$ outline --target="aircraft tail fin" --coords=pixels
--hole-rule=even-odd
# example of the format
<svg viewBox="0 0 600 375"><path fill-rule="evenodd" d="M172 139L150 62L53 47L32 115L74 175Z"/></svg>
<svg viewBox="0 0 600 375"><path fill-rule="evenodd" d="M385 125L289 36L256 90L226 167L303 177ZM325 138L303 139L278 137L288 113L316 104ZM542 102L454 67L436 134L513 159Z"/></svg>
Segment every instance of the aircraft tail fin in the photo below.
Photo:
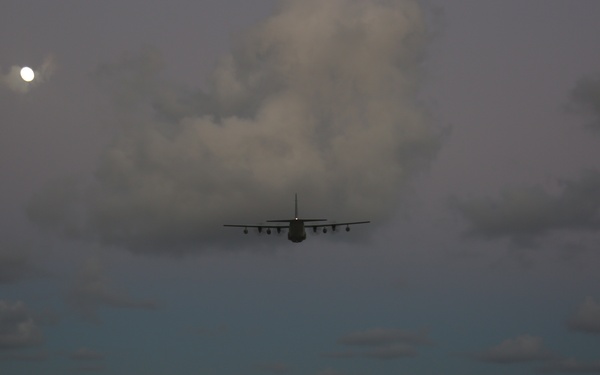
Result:
<svg viewBox="0 0 600 375"><path fill-rule="evenodd" d="M297 220L305 222L313 221L327 221L327 219L309 219L299 218L298 213L298 205L297 192L295 195L294 213L294 217L293 219L275 220L267 220L267 222L288 222L292 221Z"/></svg>

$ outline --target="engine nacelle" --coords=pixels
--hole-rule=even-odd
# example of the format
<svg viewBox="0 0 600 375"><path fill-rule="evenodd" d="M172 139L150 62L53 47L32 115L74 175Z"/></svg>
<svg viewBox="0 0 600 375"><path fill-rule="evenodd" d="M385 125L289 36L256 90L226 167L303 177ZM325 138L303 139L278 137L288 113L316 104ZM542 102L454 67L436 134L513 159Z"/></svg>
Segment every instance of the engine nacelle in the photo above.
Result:
<svg viewBox="0 0 600 375"><path fill-rule="evenodd" d="M313 233L317 233L317 229L319 229L317 227L313 227Z"/></svg>
<svg viewBox="0 0 600 375"><path fill-rule="evenodd" d="M327 233L327 228L324 227L323 229L323 233Z"/></svg>
<svg viewBox="0 0 600 375"><path fill-rule="evenodd" d="M350 231L350 227L348 226L345 228L346 232L349 232Z"/></svg>
<svg viewBox="0 0 600 375"><path fill-rule="evenodd" d="M271 234L271 230L269 227L266 232L267 232L268 236L269 235Z"/></svg>
<svg viewBox="0 0 600 375"><path fill-rule="evenodd" d="M246 227L243 231L244 234L248 234L248 230Z"/></svg>
<svg viewBox="0 0 600 375"><path fill-rule="evenodd" d="M281 228L279 227L277 227L277 233L280 234L281 234Z"/></svg>

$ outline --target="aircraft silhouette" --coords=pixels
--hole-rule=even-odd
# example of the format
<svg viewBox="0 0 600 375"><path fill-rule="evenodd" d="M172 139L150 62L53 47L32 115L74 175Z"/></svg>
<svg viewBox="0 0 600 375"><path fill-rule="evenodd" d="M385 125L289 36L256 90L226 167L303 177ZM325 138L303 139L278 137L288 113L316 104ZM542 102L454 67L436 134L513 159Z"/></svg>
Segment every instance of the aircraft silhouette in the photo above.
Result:
<svg viewBox="0 0 600 375"><path fill-rule="evenodd" d="M331 227L331 231L335 231L338 226L346 226L345 230L350 232L350 225L363 224L370 223L370 221L347 222L337 223L310 224L306 225L305 222L323 222L328 220L326 219L306 219L298 217L298 204L297 193L295 196L295 213L293 219L273 220L267 220L268 223L287 223L287 225L281 225L277 224L273 225L249 225L227 224L223 225L226 227L240 227L244 228L243 234L248 234L248 228L257 228L259 233L262 233L264 229L267 234L271 234L273 229L280 233L284 229L288 229L288 239L295 243L303 242L306 238L306 228L311 228L315 234L318 228L322 228L323 233L327 233L327 228Z"/></svg>

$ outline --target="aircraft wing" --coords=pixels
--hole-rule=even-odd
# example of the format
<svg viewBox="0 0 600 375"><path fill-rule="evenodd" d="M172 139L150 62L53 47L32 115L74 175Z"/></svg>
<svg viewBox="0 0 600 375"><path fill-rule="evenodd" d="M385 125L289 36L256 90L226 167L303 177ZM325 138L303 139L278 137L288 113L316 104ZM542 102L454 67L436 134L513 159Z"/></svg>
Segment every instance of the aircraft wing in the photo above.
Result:
<svg viewBox="0 0 600 375"><path fill-rule="evenodd" d="M355 222L338 222L332 223L334 222L322 224L308 224L304 226L307 228L316 228L327 227L331 227L334 229L338 226L347 226L351 225L366 224L371 222L369 221L359 221Z"/></svg>
<svg viewBox="0 0 600 375"><path fill-rule="evenodd" d="M224 224L225 227L234 227L249 228L266 229L270 228L274 229L281 228L289 228L289 225L248 225L228 224Z"/></svg>

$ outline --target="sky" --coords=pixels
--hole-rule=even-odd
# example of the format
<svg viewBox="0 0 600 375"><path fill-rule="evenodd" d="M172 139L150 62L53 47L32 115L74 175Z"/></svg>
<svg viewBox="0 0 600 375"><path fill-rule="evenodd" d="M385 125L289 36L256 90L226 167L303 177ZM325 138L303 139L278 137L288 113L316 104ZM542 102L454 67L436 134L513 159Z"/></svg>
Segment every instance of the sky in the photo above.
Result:
<svg viewBox="0 0 600 375"><path fill-rule="evenodd" d="M404 0L106 1L4 1L0 23L0 373L23 374L389 375L563 374L600 373L600 98L599 2L591 0L466 1ZM293 244L284 235L248 234L222 224L255 224L292 217L297 192L300 215L338 221L371 220L370 224L353 226L350 232L309 233L305 242ZM18 73L24 65L33 68L36 78L27 84Z"/></svg>

